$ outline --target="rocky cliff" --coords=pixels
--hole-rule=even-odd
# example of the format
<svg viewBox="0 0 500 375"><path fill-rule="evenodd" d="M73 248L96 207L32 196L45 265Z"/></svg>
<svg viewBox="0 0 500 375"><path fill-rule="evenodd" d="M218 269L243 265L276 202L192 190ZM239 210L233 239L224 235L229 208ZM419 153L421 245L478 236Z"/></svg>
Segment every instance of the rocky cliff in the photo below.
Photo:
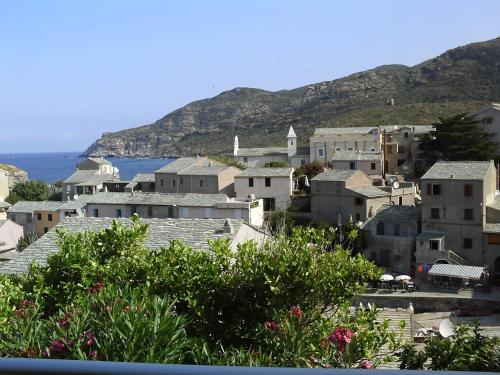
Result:
<svg viewBox="0 0 500 375"><path fill-rule="evenodd" d="M250 88L236 88L212 98L196 101L172 112L152 124L112 133L106 133L86 150L84 154L90 156L151 157L223 153L231 152L234 134L240 136L240 147L264 146L282 144L289 126L293 125L302 143L306 143L308 137L316 127L327 127L396 124L428 124L436 121L438 117L462 112L474 112L489 102L500 100L500 38L468 45L450 50L439 56L412 67L401 65L386 65L339 79L309 85L295 89L273 92ZM388 98L394 98L394 106L387 105Z"/></svg>

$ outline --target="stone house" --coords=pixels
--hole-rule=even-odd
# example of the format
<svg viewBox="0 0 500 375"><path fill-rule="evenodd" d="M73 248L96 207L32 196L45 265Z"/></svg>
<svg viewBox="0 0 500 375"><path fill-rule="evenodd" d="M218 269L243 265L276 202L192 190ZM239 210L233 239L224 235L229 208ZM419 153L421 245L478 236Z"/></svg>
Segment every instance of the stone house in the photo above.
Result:
<svg viewBox="0 0 500 375"><path fill-rule="evenodd" d="M234 176L240 173L240 169L206 158L180 158L155 171L155 191L161 193L189 193L212 194L225 194L230 196L234 196Z"/></svg>
<svg viewBox="0 0 500 375"><path fill-rule="evenodd" d="M311 180L311 213L314 220L325 220L331 223L346 223L350 221L363 222L374 215L382 206L394 204L407 206L415 204L415 187L413 183L403 181L398 188L390 186L374 186L373 181L369 176L358 170L347 170L333 169L319 174Z"/></svg>
<svg viewBox="0 0 500 375"><path fill-rule="evenodd" d="M132 179L125 187L124 191L127 192L135 191L144 192L155 192L155 173L137 173Z"/></svg>
<svg viewBox="0 0 500 375"><path fill-rule="evenodd" d="M100 193L88 199L86 206L86 217L108 217L112 218L129 217L136 213L142 218L185 218L242 219L252 225L262 226L264 218L263 204L262 200L254 199L238 200L221 194L173 193L132 193Z"/></svg>
<svg viewBox="0 0 500 375"><path fill-rule="evenodd" d="M365 236L366 247L363 250L366 257L372 260L381 267L385 268L386 272L392 272L402 274L413 275L415 270L415 263L414 259L416 244L416 238L419 232L420 222L420 211L418 207L410 206L388 205L381 208L361 226Z"/></svg>
<svg viewBox="0 0 500 375"><path fill-rule="evenodd" d="M381 152L367 152L357 150L359 151L337 151L333 156L331 160L332 164L332 169L343 169L360 170L372 178L380 180L382 179L382 174L383 158Z"/></svg>
<svg viewBox="0 0 500 375"><path fill-rule="evenodd" d="M275 147L253 148L240 148L238 136L235 135L233 155L234 159L246 166L250 168L261 168L265 167L266 163L273 162L282 162L292 167L297 168L304 165L310 161L309 154L310 154L309 147L298 147L297 142L297 136L292 126L290 128L287 137L287 147Z"/></svg>
<svg viewBox="0 0 500 375"><path fill-rule="evenodd" d="M478 126L482 129L492 134L492 140L498 143L497 154L500 154L500 103L492 103L491 105L485 108L478 112L474 116L479 122Z"/></svg>
<svg viewBox="0 0 500 375"><path fill-rule="evenodd" d="M114 182L119 180L118 173L109 161L101 158L88 158L77 165L75 171L72 175L62 182L62 200L66 201L80 195L93 194L103 191L105 182Z"/></svg>
<svg viewBox="0 0 500 375"><path fill-rule="evenodd" d="M9 219L23 227L25 235L35 234L40 237L60 222L60 215L59 208L62 204L61 202L53 201L18 201L8 210L7 215Z"/></svg>
<svg viewBox="0 0 500 375"><path fill-rule="evenodd" d="M247 224L243 220L221 219L143 219L142 222L148 225L148 233L145 242L146 248L151 250L168 247L172 241L177 240L181 241L196 251L210 251L210 240L225 239L229 240L230 246L233 251L237 251L237 246L249 240L255 241L259 245L268 240L269 236L263 232ZM47 264L47 259L50 254L60 251L57 244L58 236L55 229L52 230L10 260L0 264L0 273L11 274L17 274L27 272L31 264L35 261L42 266ZM61 228L73 233L85 231L100 231L109 227L114 219L108 218L81 218L71 217L60 223L56 228ZM131 226L131 219L117 219L127 226Z"/></svg>
<svg viewBox="0 0 500 375"><path fill-rule="evenodd" d="M493 276L498 272L500 278L500 202L496 188L497 173L493 161L466 161L462 162L437 162L421 177L422 191L422 231L417 238L416 253L416 260L422 277L426 277L426 272L432 264L437 262L478 266L488 266Z"/></svg>
<svg viewBox="0 0 500 375"><path fill-rule="evenodd" d="M293 193L293 168L249 168L235 176L235 184L236 198L241 199L245 199L251 196L263 200L264 211L272 211L276 209L286 210L291 204L291 197Z"/></svg>

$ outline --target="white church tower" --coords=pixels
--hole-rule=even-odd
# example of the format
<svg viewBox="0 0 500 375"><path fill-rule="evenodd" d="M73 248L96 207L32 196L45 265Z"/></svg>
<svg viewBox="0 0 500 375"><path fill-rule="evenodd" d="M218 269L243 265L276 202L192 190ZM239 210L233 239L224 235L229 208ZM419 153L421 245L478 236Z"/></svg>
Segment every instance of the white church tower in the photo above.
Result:
<svg viewBox="0 0 500 375"><path fill-rule="evenodd" d="M288 133L287 137L288 143L288 157L295 156L297 153L297 137L295 132L294 131L292 126L291 126Z"/></svg>
<svg viewBox="0 0 500 375"><path fill-rule="evenodd" d="M238 136L236 135L234 139L234 152L233 150L234 156L238 156L239 146Z"/></svg>

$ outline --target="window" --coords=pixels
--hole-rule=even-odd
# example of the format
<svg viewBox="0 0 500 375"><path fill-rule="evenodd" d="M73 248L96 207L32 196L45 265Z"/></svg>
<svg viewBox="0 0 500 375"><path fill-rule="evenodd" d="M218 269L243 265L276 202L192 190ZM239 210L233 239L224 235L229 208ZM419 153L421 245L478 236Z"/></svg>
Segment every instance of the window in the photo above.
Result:
<svg viewBox="0 0 500 375"><path fill-rule="evenodd" d="M53 221L53 215L52 214L48 214L48 221Z"/></svg>
<svg viewBox="0 0 500 375"><path fill-rule="evenodd" d="M493 122L493 118L491 117L485 117L482 119L482 123L487 124L491 124Z"/></svg>
<svg viewBox="0 0 500 375"><path fill-rule="evenodd" d="M291 146L293 146L294 142L295 141L291 140Z"/></svg>
<svg viewBox="0 0 500 375"><path fill-rule="evenodd" d="M168 206L167 209L167 217L169 218L173 218L174 216L174 207L172 206Z"/></svg>
<svg viewBox="0 0 500 375"><path fill-rule="evenodd" d="M200 179L199 182L199 186L202 187L203 187L203 183L204 185L203 180L204 179Z"/></svg>
<svg viewBox="0 0 500 375"><path fill-rule="evenodd" d="M182 207L181 212L182 219L183 218L189 218L189 207Z"/></svg>
<svg viewBox="0 0 500 375"><path fill-rule="evenodd" d="M371 163L370 165L370 169L373 170L377 169L376 168L376 163Z"/></svg>
<svg viewBox="0 0 500 375"><path fill-rule="evenodd" d="M164 180L162 179L160 179L160 185L163 186L164 186Z"/></svg>
<svg viewBox="0 0 500 375"><path fill-rule="evenodd" d="M394 223L394 236L400 236L400 223Z"/></svg>
<svg viewBox="0 0 500 375"><path fill-rule="evenodd" d="M70 212L66 211L64 214L65 217L70 217L71 216Z"/></svg>
<svg viewBox="0 0 500 375"><path fill-rule="evenodd" d="M439 242L441 241L437 240L430 240L429 243L429 248L432 250L439 250Z"/></svg>
<svg viewBox="0 0 500 375"><path fill-rule="evenodd" d="M464 216L464 220L465 220L469 221L474 220L473 209L464 209L463 212Z"/></svg>
<svg viewBox="0 0 500 375"><path fill-rule="evenodd" d="M356 163L354 162L350 162L350 169L352 170L356 169Z"/></svg>
<svg viewBox="0 0 500 375"><path fill-rule="evenodd" d="M42 214L41 213L37 213L37 220L40 221L42 220Z"/></svg>
<svg viewBox="0 0 500 375"><path fill-rule="evenodd" d="M408 132L405 132L404 134L404 138L408 138L409 136Z"/></svg>
<svg viewBox="0 0 500 375"><path fill-rule="evenodd" d="M383 221L380 221L377 223L376 230L377 235L383 235L385 234L385 230L384 223Z"/></svg>
<svg viewBox="0 0 500 375"><path fill-rule="evenodd" d="M353 147L348 147L347 150L349 151L353 151Z"/></svg>
<svg viewBox="0 0 500 375"><path fill-rule="evenodd" d="M337 151L341 151L341 148L340 147L336 147L335 150Z"/></svg>
<svg viewBox="0 0 500 375"><path fill-rule="evenodd" d="M441 185L439 184L427 184L427 195L441 195Z"/></svg>
<svg viewBox="0 0 500 375"><path fill-rule="evenodd" d="M473 193L473 185L471 184L464 184L464 196L467 197L472 197Z"/></svg>
<svg viewBox="0 0 500 375"><path fill-rule="evenodd" d="M356 215L355 213L355 221L357 222L361 221L361 216L358 212Z"/></svg>
<svg viewBox="0 0 500 375"><path fill-rule="evenodd" d="M98 217L99 215L99 210L96 208L94 208L93 211L93 217Z"/></svg>
<svg viewBox="0 0 500 375"><path fill-rule="evenodd" d="M116 209L116 216L117 218L121 218L122 216L122 210L120 209Z"/></svg>
<svg viewBox="0 0 500 375"><path fill-rule="evenodd" d="M398 198L398 202L401 207L403 204L403 197L401 196Z"/></svg>
<svg viewBox="0 0 500 375"><path fill-rule="evenodd" d="M355 205L363 205L364 201L363 198L356 197L355 200Z"/></svg>
<svg viewBox="0 0 500 375"><path fill-rule="evenodd" d="M431 208L431 219L439 219L440 217L440 209L438 208Z"/></svg>
<svg viewBox="0 0 500 375"><path fill-rule="evenodd" d="M137 206L133 206L132 205L131 210L132 215L137 213Z"/></svg>
<svg viewBox="0 0 500 375"><path fill-rule="evenodd" d="M492 244L499 245L500 243L500 234L488 234L488 244Z"/></svg>
<svg viewBox="0 0 500 375"><path fill-rule="evenodd" d="M375 148L371 148L370 150L371 152L375 152Z"/></svg>
<svg viewBox="0 0 500 375"><path fill-rule="evenodd" d="M153 208L152 206L148 206L148 217L151 217L149 218L153 217Z"/></svg>
<svg viewBox="0 0 500 375"><path fill-rule="evenodd" d="M470 238L464 238L463 241L463 248L466 249L472 249L472 239Z"/></svg>
<svg viewBox="0 0 500 375"><path fill-rule="evenodd" d="M254 187L254 180L253 178L249 178L248 181L248 186L250 187Z"/></svg>
<svg viewBox="0 0 500 375"><path fill-rule="evenodd" d="M306 160L305 159L301 159L301 166L304 166L306 164Z"/></svg>
<svg viewBox="0 0 500 375"><path fill-rule="evenodd" d="M324 150L323 148L319 148L318 151L318 155L319 157L323 157L324 155Z"/></svg>
<svg viewBox="0 0 500 375"><path fill-rule="evenodd" d="M176 187L176 180L174 180L176 179L172 180L172 186L175 187Z"/></svg>
<svg viewBox="0 0 500 375"><path fill-rule="evenodd" d="M44 233L47 233L48 231L48 227L44 227Z"/></svg>
<svg viewBox="0 0 500 375"><path fill-rule="evenodd" d="M245 157L244 156L243 161L245 164L248 163L248 159L249 158Z"/></svg>
<svg viewBox="0 0 500 375"><path fill-rule="evenodd" d="M271 185L271 179L270 177L266 177L265 180L265 185L266 187L270 187Z"/></svg>
<svg viewBox="0 0 500 375"><path fill-rule="evenodd" d="M183 183L183 177L180 177L180 184L182 187Z"/></svg>
<svg viewBox="0 0 500 375"><path fill-rule="evenodd" d="M264 198L263 201L264 207L264 211L274 211L275 209L275 198Z"/></svg>
<svg viewBox="0 0 500 375"><path fill-rule="evenodd" d="M208 208L204 208L204 218L212 218L212 208L210 207L206 207Z"/></svg>

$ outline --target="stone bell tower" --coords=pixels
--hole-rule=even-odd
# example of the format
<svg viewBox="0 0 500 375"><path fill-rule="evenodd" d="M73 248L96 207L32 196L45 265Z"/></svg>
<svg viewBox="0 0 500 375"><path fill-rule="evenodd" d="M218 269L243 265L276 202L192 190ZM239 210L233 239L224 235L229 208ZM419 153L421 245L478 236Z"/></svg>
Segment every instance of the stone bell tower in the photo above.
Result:
<svg viewBox="0 0 500 375"><path fill-rule="evenodd" d="M287 137L288 143L288 157L295 156L297 153L297 137L294 131L292 126L291 126L288 133Z"/></svg>

